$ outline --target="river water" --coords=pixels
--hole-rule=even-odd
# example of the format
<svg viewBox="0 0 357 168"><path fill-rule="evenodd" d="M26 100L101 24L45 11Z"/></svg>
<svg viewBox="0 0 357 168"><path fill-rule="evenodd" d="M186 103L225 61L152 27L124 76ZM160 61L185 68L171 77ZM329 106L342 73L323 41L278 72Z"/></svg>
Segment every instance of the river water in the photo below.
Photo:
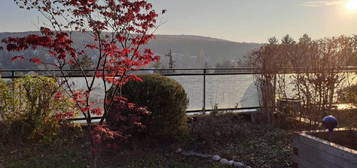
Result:
<svg viewBox="0 0 357 168"><path fill-rule="evenodd" d="M254 83L254 79L252 75L210 75L206 77L206 109L213 108L216 103L219 108L248 107L258 106L258 95L256 87ZM175 76L169 77L180 83L184 88L188 96L189 100L189 105L187 110L195 110L202 109L203 105L203 76ZM96 80L94 92L91 94L91 98L95 100L103 100L104 96L103 87L101 80ZM70 80L74 83L76 89L85 88L85 83L83 78L71 78Z"/></svg>
<svg viewBox="0 0 357 168"><path fill-rule="evenodd" d="M249 107L254 107L259 106L258 92L255 84L253 75L206 75L206 92L205 109L211 109L216 105L220 108ZM168 77L173 79L181 84L184 88L188 96L189 100L189 105L187 110L199 110L203 108L203 76L172 76ZM91 96L92 99L99 100L103 100L104 96L103 87L101 80L96 79L95 88ZM357 79L355 73L350 73L349 75L345 76L345 80L340 84L338 88L345 87L357 83ZM76 87L76 89L85 88L85 83L83 78L71 78ZM287 94L291 96L293 95L293 90L292 85L287 84ZM287 75L286 82L289 83L292 79L289 79L289 75Z"/></svg>

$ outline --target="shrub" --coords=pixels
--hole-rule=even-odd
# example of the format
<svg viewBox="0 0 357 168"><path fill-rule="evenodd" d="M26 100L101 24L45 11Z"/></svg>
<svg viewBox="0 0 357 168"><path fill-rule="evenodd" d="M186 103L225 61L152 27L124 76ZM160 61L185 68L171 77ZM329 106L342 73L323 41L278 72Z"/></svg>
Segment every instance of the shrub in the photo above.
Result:
<svg viewBox="0 0 357 168"><path fill-rule="evenodd" d="M185 91L179 83L172 79L158 75L142 75L138 77L140 77L143 81L130 81L121 88L122 96L126 97L129 101L134 103L142 107L147 107L152 114L143 121L144 125L148 127L147 128L145 133L152 138L156 138L160 140L175 139L180 138L187 134L188 129L186 120L187 118L185 113L188 103L188 99ZM119 89L112 88L111 87L110 94ZM116 95L119 96L120 92L117 92Z"/></svg>
<svg viewBox="0 0 357 168"><path fill-rule="evenodd" d="M74 103L67 97L61 94L62 90L54 78L39 76L30 75L17 79L13 81L0 81L0 97L1 111L0 116L8 127L8 134L39 140L51 141L56 137L60 126L60 122L63 117L72 117L75 113Z"/></svg>
<svg viewBox="0 0 357 168"><path fill-rule="evenodd" d="M208 115L203 115L193 116L197 120L192 122L191 126L192 130L192 137L198 137L200 142L207 148L212 147L218 144L224 144L233 142L242 137L247 136L249 129L247 129L249 123L243 120L242 116L238 114L230 113L219 113L215 114L211 113Z"/></svg>

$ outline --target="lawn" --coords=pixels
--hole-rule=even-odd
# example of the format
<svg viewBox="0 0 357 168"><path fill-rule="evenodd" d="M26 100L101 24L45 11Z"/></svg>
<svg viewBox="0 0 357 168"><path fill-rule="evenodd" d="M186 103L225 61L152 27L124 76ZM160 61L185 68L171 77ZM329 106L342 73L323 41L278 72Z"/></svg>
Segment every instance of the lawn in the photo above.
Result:
<svg viewBox="0 0 357 168"><path fill-rule="evenodd" d="M292 156L291 139L292 131L276 128L266 125L254 124L247 121L234 114L227 114L225 115L217 115L197 116L197 121L190 125L190 133L189 138L179 141L167 143L160 143L149 140L133 141L129 144L124 144L118 150L108 149L102 152L98 164L99 168L139 168L144 167L151 168L195 168L199 167L206 168L221 168L230 166L224 166L217 162L209 159L203 159L196 157L189 157L176 153L177 147L187 151L193 151L212 155L217 154L225 158L242 162L252 167L261 168L269 168L292 167ZM33 168L83 168L87 167L89 157L88 144L82 136L75 137L66 137L53 143L47 144L31 143L13 144L11 143L1 144L0 163L6 168L18 168L22 167Z"/></svg>

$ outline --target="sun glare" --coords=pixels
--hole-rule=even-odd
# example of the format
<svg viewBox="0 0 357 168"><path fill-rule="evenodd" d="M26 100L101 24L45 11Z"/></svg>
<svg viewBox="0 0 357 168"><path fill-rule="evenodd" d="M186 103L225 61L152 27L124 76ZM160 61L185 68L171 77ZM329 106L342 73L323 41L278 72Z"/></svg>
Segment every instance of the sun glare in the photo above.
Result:
<svg viewBox="0 0 357 168"><path fill-rule="evenodd" d="M357 0L351 0L346 3L346 8L349 10L353 11L357 10Z"/></svg>

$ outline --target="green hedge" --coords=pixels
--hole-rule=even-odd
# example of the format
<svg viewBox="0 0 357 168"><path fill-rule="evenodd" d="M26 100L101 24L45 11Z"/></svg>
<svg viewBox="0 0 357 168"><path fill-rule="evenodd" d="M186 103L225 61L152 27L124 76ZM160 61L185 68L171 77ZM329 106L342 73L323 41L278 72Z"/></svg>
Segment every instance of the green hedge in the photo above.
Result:
<svg viewBox="0 0 357 168"><path fill-rule="evenodd" d="M139 77L144 81L131 81L126 84L122 87L122 96L126 97L131 102L136 104L140 106L147 107L152 113L148 118L143 121L145 126L147 126L146 135L152 138L163 139L175 139L180 138L186 135L188 130L185 112L188 104L188 100L187 95L183 87L179 83L172 79L158 75L140 75ZM114 88L112 88L110 92L113 94ZM115 95L119 96L119 92Z"/></svg>

